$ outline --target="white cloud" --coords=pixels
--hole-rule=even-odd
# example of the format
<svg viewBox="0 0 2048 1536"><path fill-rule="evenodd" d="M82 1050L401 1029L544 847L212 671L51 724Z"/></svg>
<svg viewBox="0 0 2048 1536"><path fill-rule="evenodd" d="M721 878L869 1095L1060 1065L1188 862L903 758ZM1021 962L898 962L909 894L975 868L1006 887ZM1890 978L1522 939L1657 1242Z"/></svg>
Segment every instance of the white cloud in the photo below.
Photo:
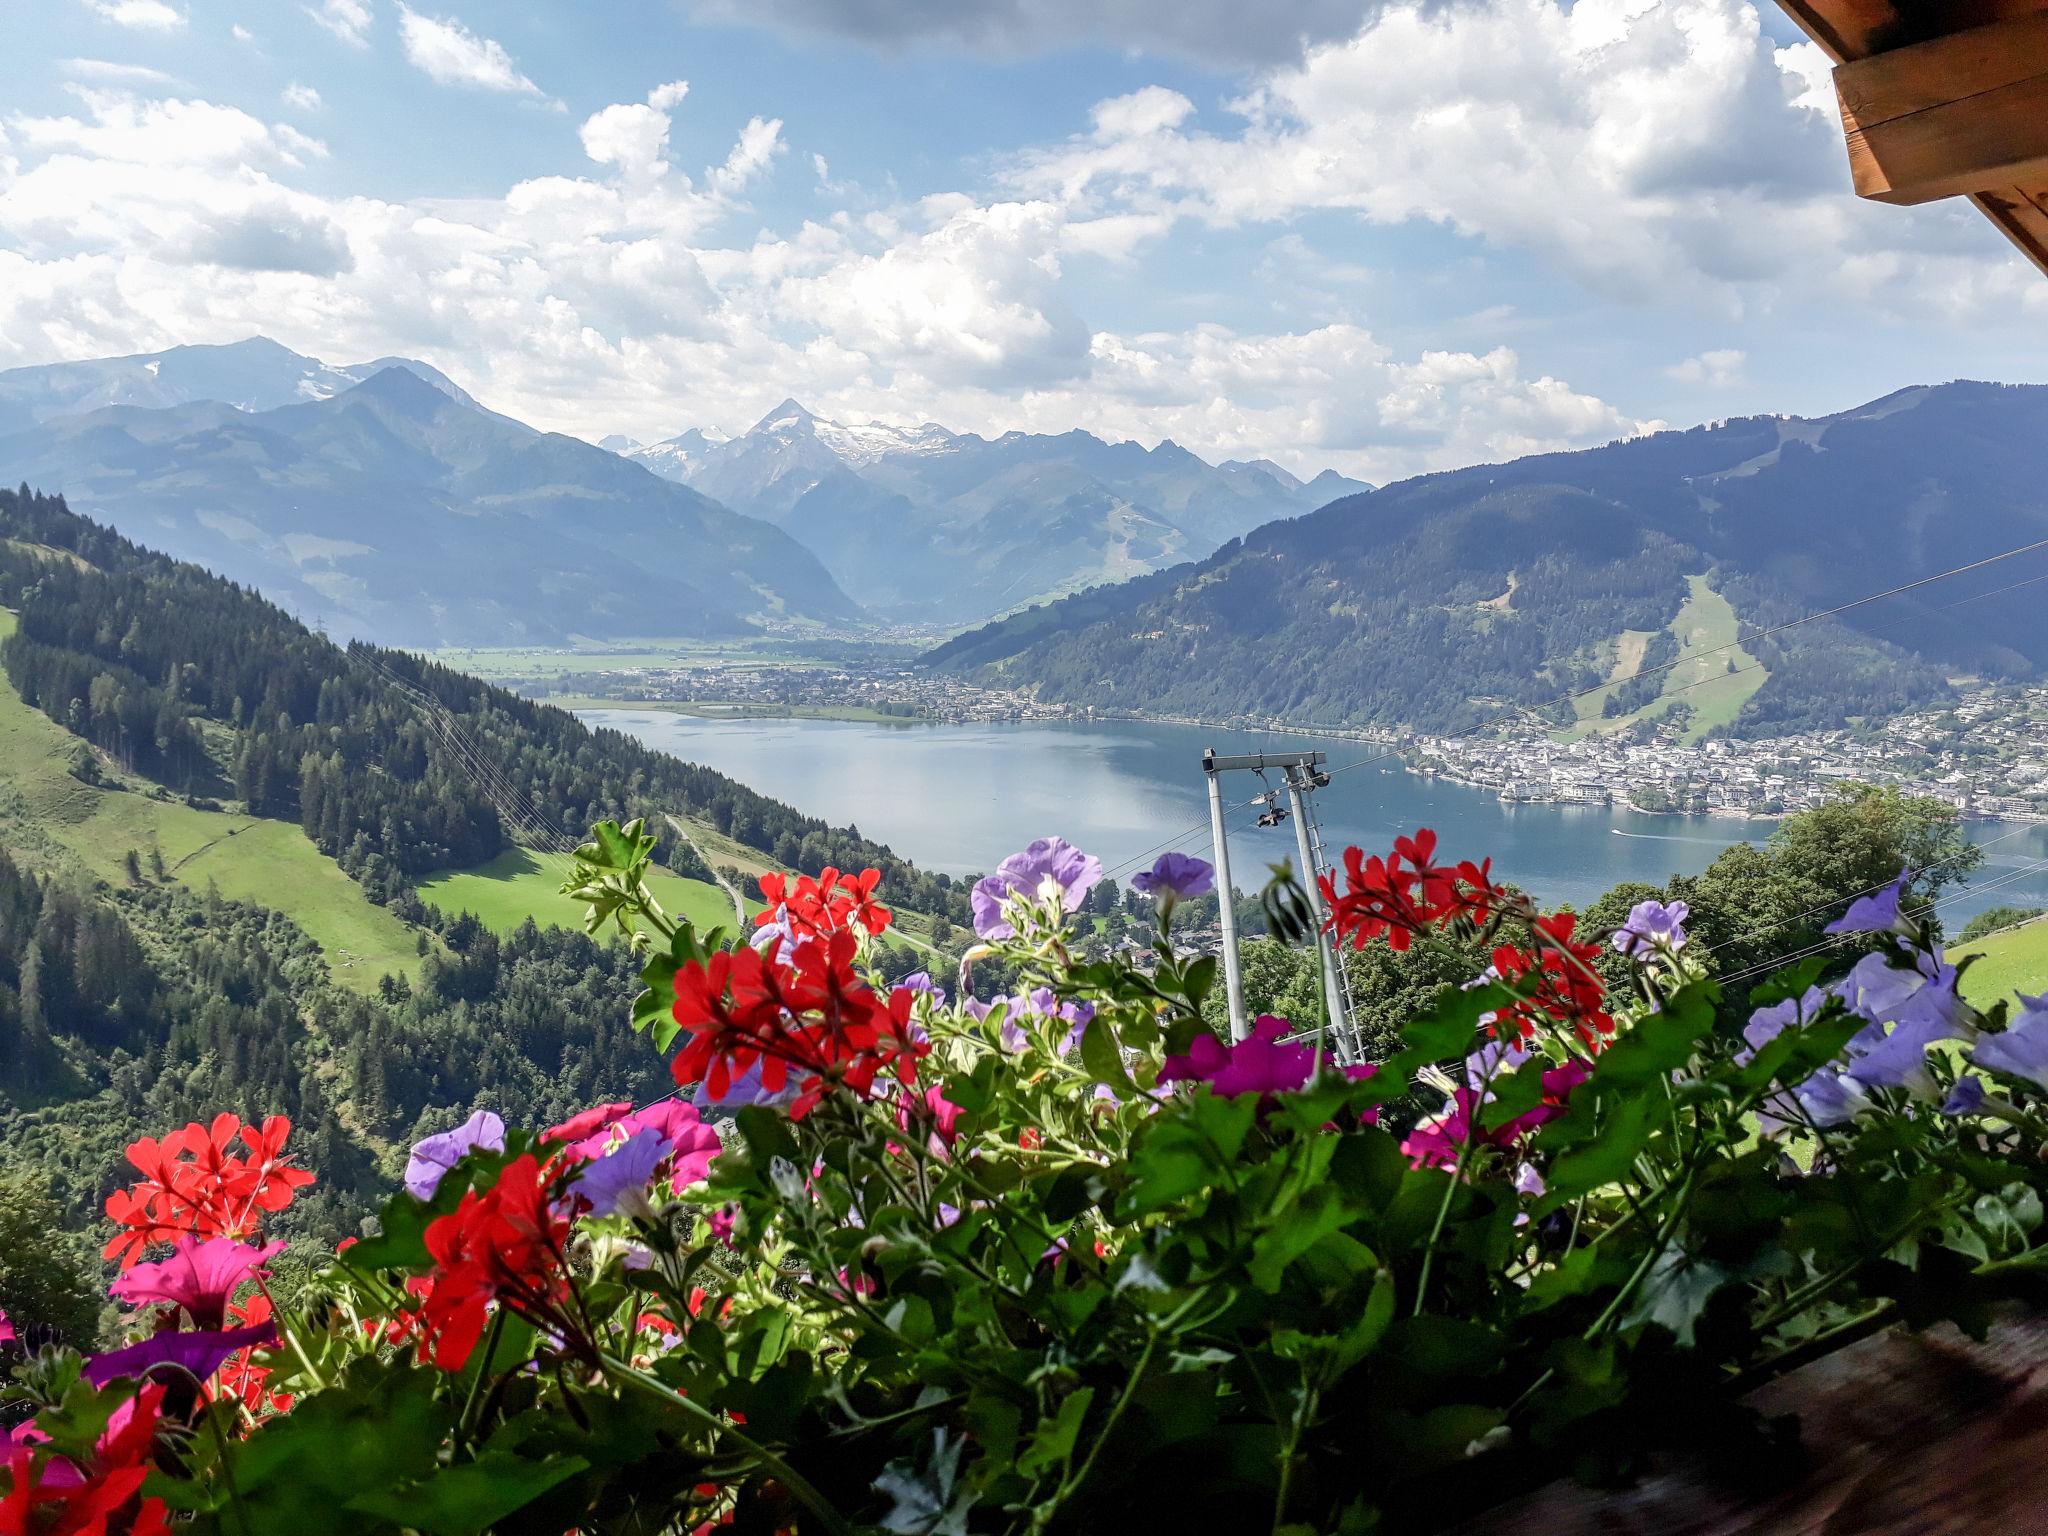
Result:
<svg viewBox="0 0 2048 1536"><path fill-rule="evenodd" d="M132 85L171 83L172 77L163 71L149 66L90 58L73 58L62 61L62 69L74 78L108 83Z"/></svg>
<svg viewBox="0 0 2048 1536"><path fill-rule="evenodd" d="M317 89L294 81L281 92L281 98L286 105L304 111L316 111L322 106L322 99Z"/></svg>
<svg viewBox="0 0 2048 1536"><path fill-rule="evenodd" d="M1874 209L1850 197L1839 126L1810 48L1775 48L1748 0L1488 0L1440 9L1403 5L1376 10L1354 37L1313 46L1298 63L1271 70L1226 109L1236 121L1227 132L1196 126L1183 99L1155 87L1100 104L1093 132L1018 158L1007 177L1017 196L1054 199L1078 210L1113 207L1223 228L1289 220L1318 211L1343 211L1374 223L1435 222L1496 248L1526 251L1606 298L1684 300L1735 310L1790 293L1839 295L1842 282L1952 292L1958 271L2002 265L1965 211ZM2020 292L2018 263L2005 262L1999 291Z"/></svg>
<svg viewBox="0 0 2048 1536"><path fill-rule="evenodd" d="M254 35L249 29L239 23L235 23L230 26L230 37L238 43L246 45L253 44L255 40Z"/></svg>
<svg viewBox="0 0 2048 1536"><path fill-rule="evenodd" d="M185 14L163 0L80 0L85 7L106 20L133 30L163 32L175 30L187 24Z"/></svg>
<svg viewBox="0 0 2048 1536"><path fill-rule="evenodd" d="M310 4L304 7L307 15L339 39L354 46L365 46L374 17L369 0L320 0L319 4Z"/></svg>
<svg viewBox="0 0 2048 1536"><path fill-rule="evenodd" d="M708 182L716 190L727 193L737 193L758 176L786 148L781 137L782 122L778 119L766 119L756 116L747 123L724 164L709 173Z"/></svg>
<svg viewBox="0 0 2048 1536"><path fill-rule="evenodd" d="M1716 388L1732 387L1745 382L1744 369L1748 354L1740 348L1709 349L1696 356L1689 357L1665 369L1666 376L1681 383L1700 384Z"/></svg>
<svg viewBox="0 0 2048 1536"><path fill-rule="evenodd" d="M1435 222L1571 275L1596 294L1603 324L1635 293L1718 313L1821 299L1830 307L2048 314L2048 292L1967 215L1858 207L1839 181L1839 130L1811 106L1797 49L1773 50L1740 0L1472 0L1468 10L1388 10L1351 37L1264 73L1223 106L1156 86L1104 100L1069 139L995 160L991 185L911 199L832 183L824 156L805 144L819 215L766 226L747 206L789 145L774 116L751 117L717 165L677 165L672 122L689 89L678 80L582 120L583 173L536 176L481 195L396 201L300 191L319 141L222 104L86 90L74 115L7 118L0 164L0 366L263 333L337 361L395 353L425 356L504 409L553 429L657 437L694 423L740 428L787 393L838 416L942 421L968 431L1088 429L1148 441L1169 436L1212 458L1268 455L1310 472L1329 463L1370 480L1625 435L1651 424L1563 379L1537 320L1485 302L1429 339L1391 307L1402 268L1375 271L1327 236L1332 219ZM1181 280L1169 242L1207 240L1209 229L1241 230L1248 288L1271 309L1236 304L1234 325L1134 323L1093 304L1102 262L1127 264L1113 282L1141 281L1162 254L1162 285ZM402 11L401 29L452 29L465 67L524 82L510 56L459 26ZM1734 385L1747 363L1733 345L1701 350L1668 370L1678 382ZM1701 341L1652 355L1656 367Z"/></svg>
<svg viewBox="0 0 2048 1536"><path fill-rule="evenodd" d="M623 103L607 106L587 119L579 131L586 154L594 163L618 166L627 178L637 180L666 175L671 168L665 158L673 108L681 103L688 91L688 82L677 80L654 88L644 103Z"/></svg>
<svg viewBox="0 0 2048 1536"><path fill-rule="evenodd" d="M518 69L513 59L499 42L468 31L458 20L429 17L400 2L399 9L401 35L406 59L438 83L520 94L541 95L539 87Z"/></svg>

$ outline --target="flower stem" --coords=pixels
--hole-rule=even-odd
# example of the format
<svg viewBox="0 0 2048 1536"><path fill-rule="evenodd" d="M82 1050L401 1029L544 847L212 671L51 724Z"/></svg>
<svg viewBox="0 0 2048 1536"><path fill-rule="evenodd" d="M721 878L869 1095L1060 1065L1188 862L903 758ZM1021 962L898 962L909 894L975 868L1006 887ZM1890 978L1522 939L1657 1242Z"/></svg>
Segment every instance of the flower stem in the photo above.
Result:
<svg viewBox="0 0 2048 1536"><path fill-rule="evenodd" d="M601 1369L693 1417L745 1449L799 1501L817 1517L823 1529L837 1536L855 1536L855 1528L842 1517L816 1488L781 1457L720 1416L662 1383L659 1379L609 1355L599 1355Z"/></svg>

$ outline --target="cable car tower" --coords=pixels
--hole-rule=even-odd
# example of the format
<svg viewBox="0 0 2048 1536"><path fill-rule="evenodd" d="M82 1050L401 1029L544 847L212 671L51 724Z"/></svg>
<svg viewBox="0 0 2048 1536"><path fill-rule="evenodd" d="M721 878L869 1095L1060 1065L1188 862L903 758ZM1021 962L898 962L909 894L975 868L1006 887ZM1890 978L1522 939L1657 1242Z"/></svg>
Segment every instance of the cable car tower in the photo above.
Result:
<svg viewBox="0 0 2048 1536"><path fill-rule="evenodd" d="M1308 797L1331 780L1322 767L1327 755L1320 752L1277 754L1219 755L1212 748L1205 751L1202 762L1208 786L1213 849L1219 889L1224 973L1232 1039L1243 1040L1251 1032L1245 1009L1221 783L1223 773L1248 770L1258 776L1265 791L1252 802L1262 806L1257 825L1270 828L1292 819L1303 882L1317 923L1316 940L1332 1048L1341 1063L1350 1064L1355 1055L1347 986L1327 933L1318 880L1324 869L1321 840ZM1269 768L1283 772L1287 804L1282 807L1264 774Z"/></svg>

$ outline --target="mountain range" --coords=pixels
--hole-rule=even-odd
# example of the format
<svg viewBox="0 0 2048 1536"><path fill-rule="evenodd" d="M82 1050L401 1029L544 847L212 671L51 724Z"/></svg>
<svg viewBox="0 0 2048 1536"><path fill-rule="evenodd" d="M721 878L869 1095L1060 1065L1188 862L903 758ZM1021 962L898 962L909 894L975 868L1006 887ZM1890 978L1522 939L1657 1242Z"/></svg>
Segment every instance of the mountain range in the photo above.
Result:
<svg viewBox="0 0 2048 1536"><path fill-rule="evenodd" d="M1149 449L1130 441L1111 443L1079 429L1054 436L1011 432L992 439L927 424L913 428L834 422L791 400L780 403L745 433L730 439L698 428L648 447L618 437L604 441L641 465L782 529L818 555L835 579L880 618L937 623L974 622L1051 596L1196 560L1250 529L1371 488L1327 470L1307 483L1268 460L1209 463L1169 440Z"/></svg>
<svg viewBox="0 0 2048 1536"><path fill-rule="evenodd" d="M429 366L408 359L334 368L259 338L244 343L0 372L0 480L62 488L73 506L152 546L252 586L340 634L411 645L555 643L573 636L719 635L749 632L768 622L856 623L860 611L805 548L782 532L574 437L539 431L485 408Z"/></svg>
<svg viewBox="0 0 2048 1536"><path fill-rule="evenodd" d="M74 505L141 540L263 590L342 633L408 645L551 643L574 637L724 635L771 627L974 623L1069 591L1198 559L1251 528L1367 488L1328 471L1306 483L1267 460L1212 465L1174 444L1109 443L1088 433L979 435L831 422L788 400L737 438L698 428L649 447L616 436L594 446L490 411L431 365L405 357L334 366L261 339L0 371L0 480L61 487ZM640 568L661 569L661 593L650 602L633 578Z"/></svg>
<svg viewBox="0 0 2048 1536"><path fill-rule="evenodd" d="M2034 677L2048 662L2043 550L1870 603L1868 596L2048 538L2048 387L1959 382L1909 389L1822 419L1764 416L1420 477L1266 526L1187 566L1045 604L959 636L929 654L929 665L1033 690L1045 699L1109 709L1356 725L1456 728L1515 709L1540 710L1551 723L1584 722L1584 709L1553 703L1563 692L1614 684L1606 714L1706 710L1707 693L1677 665L1625 686L1626 675L1704 652L1689 668L1744 674L1720 690L1721 725L1758 734L1870 718L1943 696L1956 677ZM1848 604L1837 616L1772 633L1773 627Z"/></svg>

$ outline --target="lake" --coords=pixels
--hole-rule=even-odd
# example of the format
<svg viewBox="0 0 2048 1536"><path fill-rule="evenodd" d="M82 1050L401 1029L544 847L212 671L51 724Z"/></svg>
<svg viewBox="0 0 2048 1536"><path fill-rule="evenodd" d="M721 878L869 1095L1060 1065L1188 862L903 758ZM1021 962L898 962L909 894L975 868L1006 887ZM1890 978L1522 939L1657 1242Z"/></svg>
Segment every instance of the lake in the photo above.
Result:
<svg viewBox="0 0 2048 1536"><path fill-rule="evenodd" d="M1380 748L1351 740L1146 723L884 724L792 719L712 719L641 709L580 711L587 723L626 731L651 746L731 775L761 792L839 825L850 824L921 866L958 875L983 872L1036 836L1060 834L1115 867L1165 842L1208 856L1207 800L1200 754L1211 744L1221 753L1323 751L1334 768L1378 755ZM1549 901L1583 905L1625 879L1660 883L1674 873L1697 873L1731 842L1766 836L1773 824L1720 817L1649 815L1603 808L1501 803L1491 792L1410 774L1390 759L1341 772L1315 797L1327 844L1385 851L1397 833L1434 827L1448 856L1492 857L1495 871ZM2048 905L2048 857L2048 827L1974 822L1971 835L1990 846L1973 890L1944 901L1942 914L1951 931L1976 910L2003 903ZM1256 890L1268 864L1294 854L1293 828L1256 829L1252 809L1231 818L1230 847L1235 884ZM1245 800L1258 789L1251 774L1234 773L1226 777L1226 803Z"/></svg>

